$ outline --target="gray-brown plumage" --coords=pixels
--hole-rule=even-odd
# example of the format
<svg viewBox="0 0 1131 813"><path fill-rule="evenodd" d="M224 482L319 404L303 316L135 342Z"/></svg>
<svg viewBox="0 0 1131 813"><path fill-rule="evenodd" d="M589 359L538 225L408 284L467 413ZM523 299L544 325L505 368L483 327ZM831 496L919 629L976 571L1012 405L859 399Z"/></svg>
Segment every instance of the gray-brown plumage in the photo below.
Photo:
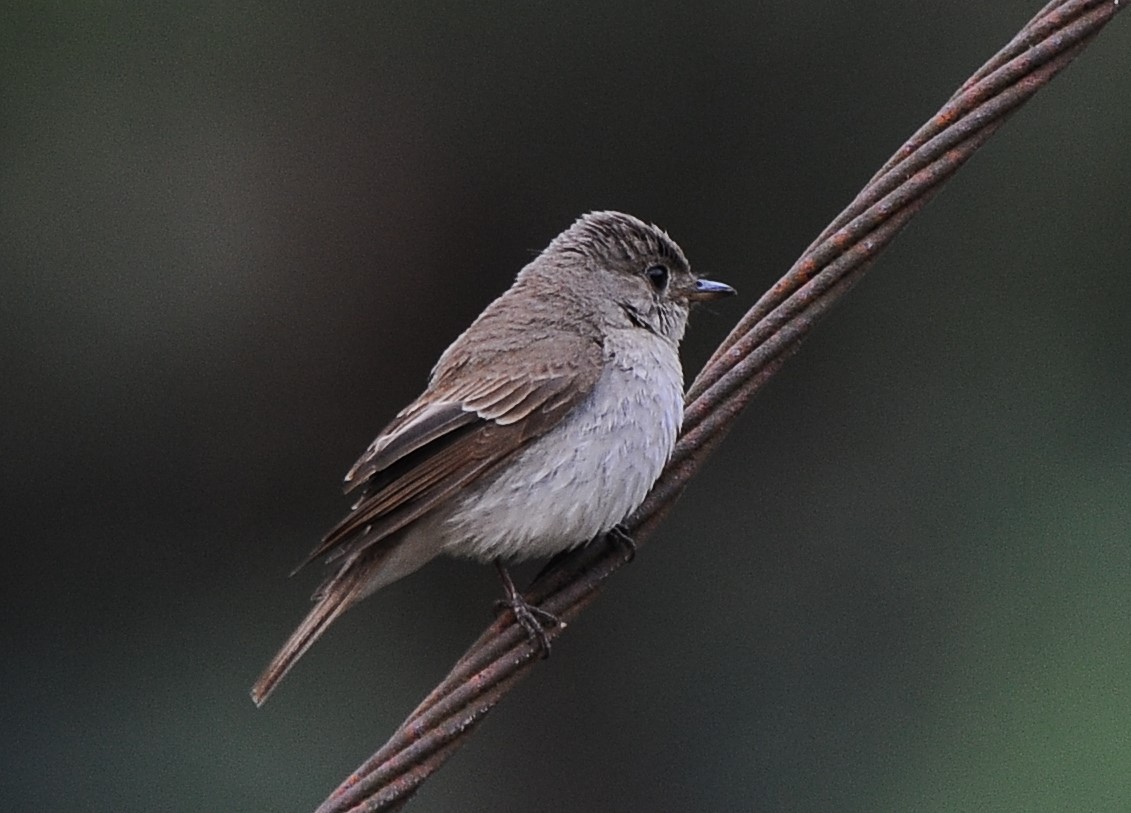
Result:
<svg viewBox="0 0 1131 813"><path fill-rule="evenodd" d="M581 217L520 272L513 286L490 305L438 360L424 393L387 426L345 476L346 491L363 488L361 498L309 557L327 556L336 569L314 596L315 606L254 685L252 698L261 705L293 664L341 613L368 594L410 573L441 553L497 561L553 555L610 530L638 506L669 458L682 418L682 374L677 353L691 303L733 293L733 288L694 277L680 248L660 229L618 212L596 212Z"/></svg>

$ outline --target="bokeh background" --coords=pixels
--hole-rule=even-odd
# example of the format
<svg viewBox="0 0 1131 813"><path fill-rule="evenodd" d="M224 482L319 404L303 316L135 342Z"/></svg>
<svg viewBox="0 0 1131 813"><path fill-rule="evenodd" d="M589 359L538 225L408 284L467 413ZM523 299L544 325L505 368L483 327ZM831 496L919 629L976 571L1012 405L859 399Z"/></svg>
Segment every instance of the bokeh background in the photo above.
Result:
<svg viewBox="0 0 1131 813"><path fill-rule="evenodd" d="M684 357L690 376L731 326L903 140L1043 3L524 2L373 2L343 5L42 3L10 7L0 38L0 300L4 564L0 571L0 805L6 810L308 811L379 745L487 622L498 587L489 567L439 562L350 612L259 711L246 690L305 609L319 573L285 575L347 507L339 478L388 418L419 391L436 356L547 240L587 209L622 208L668 228L701 273L734 284L741 296L696 312ZM1076 63L1009 123L908 229L745 414L656 537L412 805L417 811L954 810L1127 810L1131 805L1131 158L1131 19L1118 18Z"/></svg>

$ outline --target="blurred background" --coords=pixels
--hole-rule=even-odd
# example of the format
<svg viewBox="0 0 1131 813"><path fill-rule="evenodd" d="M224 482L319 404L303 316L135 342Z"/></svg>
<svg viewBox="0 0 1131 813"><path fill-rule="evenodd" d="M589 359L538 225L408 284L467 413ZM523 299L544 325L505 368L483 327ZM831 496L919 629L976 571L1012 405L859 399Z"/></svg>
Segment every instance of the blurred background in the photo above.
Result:
<svg viewBox="0 0 1131 813"><path fill-rule="evenodd" d="M0 570L0 799L5 810L309 811L380 744L489 620L499 589L492 569L464 562L436 563L350 612L305 658L261 711L246 694L257 673L306 611L319 568L285 576L347 508L339 479L384 423L421 390L433 360L533 255L582 211L620 208L666 227L702 274L734 284L741 296L697 311L684 347L689 380L718 341L907 136L1042 5L1040 1L984 3L524 3L373 2L323 8L264 4L29 4L10 10L1 36L0 299L5 566ZM1008 124L913 223L755 402L647 547L410 807L417 811L951 810L1126 810L1131 804L1131 322L1130 27L1118 18L1082 57Z"/></svg>

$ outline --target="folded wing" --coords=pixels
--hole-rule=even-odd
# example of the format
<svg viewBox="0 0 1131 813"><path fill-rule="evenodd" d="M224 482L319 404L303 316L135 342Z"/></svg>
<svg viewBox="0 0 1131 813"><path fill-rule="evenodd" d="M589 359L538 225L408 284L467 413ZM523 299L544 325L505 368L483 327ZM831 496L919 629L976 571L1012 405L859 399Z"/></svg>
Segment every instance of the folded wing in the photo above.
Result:
<svg viewBox="0 0 1131 813"><path fill-rule="evenodd" d="M573 351L567 364L521 380L484 370L478 376L459 375L462 385L447 388L441 375L423 396L400 413L354 465L345 478L347 492L364 485L363 495L344 519L330 531L306 561L325 555L351 555L380 542L441 504L551 428L592 391L602 367L602 350L595 342L571 338ZM494 360L493 369L508 368Z"/></svg>

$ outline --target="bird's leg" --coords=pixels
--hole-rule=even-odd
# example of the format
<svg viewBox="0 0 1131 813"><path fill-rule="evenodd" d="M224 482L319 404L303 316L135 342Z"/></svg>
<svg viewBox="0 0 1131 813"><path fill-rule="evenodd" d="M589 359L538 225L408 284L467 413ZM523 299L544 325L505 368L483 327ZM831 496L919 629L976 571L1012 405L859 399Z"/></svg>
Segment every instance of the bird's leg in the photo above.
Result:
<svg viewBox="0 0 1131 813"><path fill-rule="evenodd" d="M525 631L529 640L537 642L542 652L542 657L547 658L550 653L550 642L543 626L558 626L562 623L557 616L527 602L517 589L509 573L501 559L497 558L495 564L503 584L506 598L495 603L501 609L511 609L517 622Z"/></svg>
<svg viewBox="0 0 1131 813"><path fill-rule="evenodd" d="M624 552L624 560L626 563L634 561L636 553L636 544L623 525L619 524L612 527L605 535L606 539L611 543L621 548Z"/></svg>

